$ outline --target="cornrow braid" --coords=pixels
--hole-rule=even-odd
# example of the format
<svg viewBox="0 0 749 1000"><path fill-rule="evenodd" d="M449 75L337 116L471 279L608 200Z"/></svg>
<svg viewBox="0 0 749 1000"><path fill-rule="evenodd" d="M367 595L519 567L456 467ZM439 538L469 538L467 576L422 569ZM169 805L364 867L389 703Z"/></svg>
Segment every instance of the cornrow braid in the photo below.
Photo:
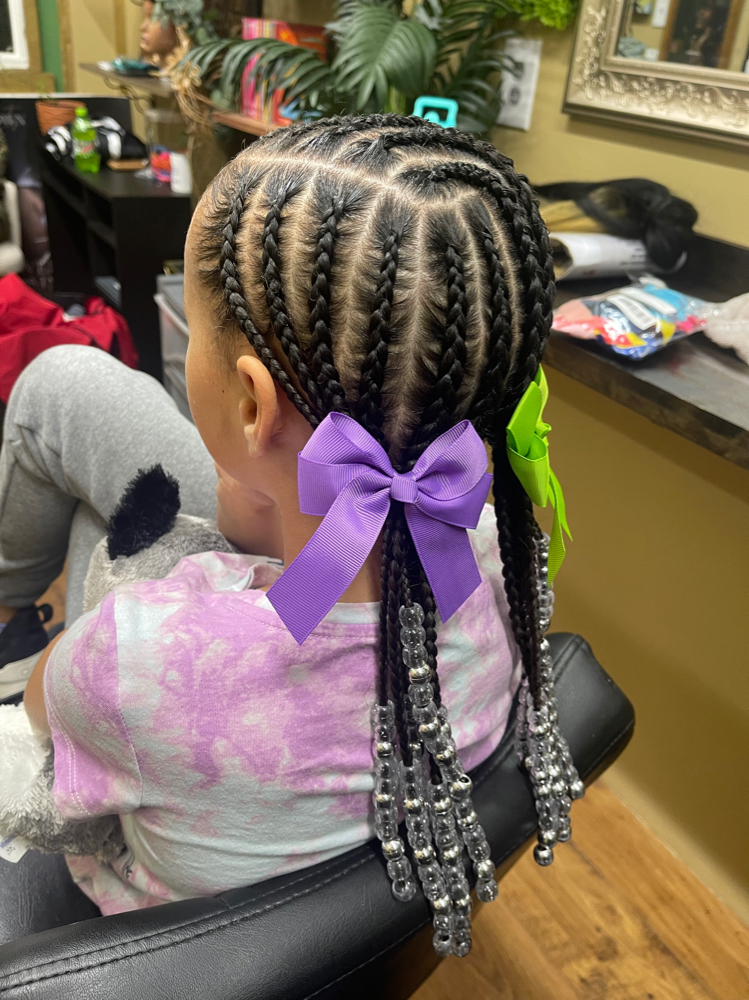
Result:
<svg viewBox="0 0 749 1000"><path fill-rule="evenodd" d="M407 169L400 176L421 185L431 183L460 182L487 193L498 206L513 235L523 277L524 303L523 337L511 376L507 404L518 399L536 373L551 324L549 302L553 295L553 280L549 279L548 270L539 263L539 249L533 235L528 217L515 191L505 185L493 171L469 162L451 162L429 169L420 167Z"/></svg>
<svg viewBox="0 0 749 1000"><path fill-rule="evenodd" d="M322 413L322 399L316 382L309 368L289 316L282 284L280 255L278 236L283 209L287 202L299 192L301 184L286 184L271 202L265 220L262 239L262 269L267 301L272 327L284 353L318 414Z"/></svg>
<svg viewBox="0 0 749 1000"><path fill-rule="evenodd" d="M291 379L275 357L251 318L249 305L244 295L236 261L236 243L245 203L250 192L250 185L241 185L230 206L228 220L224 228L220 256L220 271L225 300L232 315L258 356L293 404L314 428L320 421L296 388Z"/></svg>
<svg viewBox="0 0 749 1000"><path fill-rule="evenodd" d="M311 336L309 347L312 371L317 382L326 412L348 412L345 392L333 359L333 349L330 325L331 299L331 276L334 248L339 222L345 212L342 199L333 196L320 224L312 275L312 284L309 298L310 318L309 324Z"/></svg>
<svg viewBox="0 0 749 1000"><path fill-rule="evenodd" d="M468 306L466 294L462 258L455 245L448 245L445 252L445 262L448 270L447 291L447 313L435 383L430 392L419 423L415 431L410 445L405 452L406 467L412 468L418 458L432 441L450 427L452 422L467 360L466 337Z"/></svg>
<svg viewBox="0 0 749 1000"><path fill-rule="evenodd" d="M371 145L387 150L415 145L421 148L437 148L476 155L501 172L506 182L516 189L542 254L548 280L553 282L553 261L550 251L547 230L540 213L537 200L525 175L516 173L512 160L500 152L488 142L453 129L443 129L441 135L436 135L433 130L424 126L423 122L419 122L413 127L403 126L400 132L381 134ZM549 305L554 301L552 295Z"/></svg>
<svg viewBox="0 0 749 1000"><path fill-rule="evenodd" d="M323 148L330 149L329 143L332 138L334 144L360 132L376 128L409 128L423 123L423 119L413 116L406 116L394 114L376 114L367 116L335 116L313 122L299 122L277 131L260 141L265 144L274 145L281 151L297 146L299 137L313 139L317 136L323 136Z"/></svg>
<svg viewBox="0 0 749 1000"><path fill-rule="evenodd" d="M382 430L384 419L382 395L391 336L391 317L400 241L403 233L392 229L385 242L370 319L366 355L362 364L358 398L356 410L358 420L387 451L389 446Z"/></svg>
<svg viewBox="0 0 749 1000"><path fill-rule="evenodd" d="M512 347L512 324L508 290L502 262L496 248L493 235L489 227L482 231L482 243L489 284L490 333L487 366L474 400L470 415L480 433L486 438L491 432L491 415L497 411L509 372Z"/></svg>

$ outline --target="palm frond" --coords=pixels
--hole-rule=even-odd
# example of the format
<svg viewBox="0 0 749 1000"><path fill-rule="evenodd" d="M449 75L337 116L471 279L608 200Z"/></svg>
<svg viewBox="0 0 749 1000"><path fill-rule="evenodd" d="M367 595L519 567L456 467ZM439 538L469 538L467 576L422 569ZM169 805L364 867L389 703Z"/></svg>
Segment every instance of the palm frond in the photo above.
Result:
<svg viewBox="0 0 749 1000"><path fill-rule="evenodd" d="M498 22L512 10L510 4L514 0L444 0L437 39L438 51L435 74L432 81L433 92L456 100L459 104L458 127L466 131L486 133L495 122L500 108L499 83L502 72L515 69L514 63L499 47L512 32L497 30Z"/></svg>
<svg viewBox="0 0 749 1000"><path fill-rule="evenodd" d="M292 92L292 99L301 96L299 85L300 80L306 81L305 86L320 89L332 83L330 67L322 60L316 51L276 39L258 38L249 40L228 40L192 51L183 61L188 69L192 66L205 87L215 82L222 93L237 102L243 79L252 80L258 83L265 83ZM249 65L254 58L254 65Z"/></svg>
<svg viewBox="0 0 749 1000"><path fill-rule="evenodd" d="M401 93L409 103L426 90L433 71L437 49L433 33L421 21L400 17L395 7L388 3L372 3L365 0L351 0L352 13L348 17L345 33L340 36L337 54L331 66L339 91L356 93L355 110L365 110L373 97L381 110L388 107L391 87Z"/></svg>

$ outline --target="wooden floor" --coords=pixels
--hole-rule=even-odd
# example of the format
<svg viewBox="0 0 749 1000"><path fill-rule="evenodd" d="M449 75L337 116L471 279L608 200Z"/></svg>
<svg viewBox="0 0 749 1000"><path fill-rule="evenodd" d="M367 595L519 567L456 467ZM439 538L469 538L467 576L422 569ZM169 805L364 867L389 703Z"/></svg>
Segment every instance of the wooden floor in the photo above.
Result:
<svg viewBox="0 0 749 1000"><path fill-rule="evenodd" d="M474 920L474 949L466 959L446 959L410 1000L686 1000L746 1000L749 996L749 929L715 897L599 781L573 809L573 841L556 849L556 860L550 868L541 869L527 852L500 884L499 900L482 907Z"/></svg>
<svg viewBox="0 0 749 1000"><path fill-rule="evenodd" d="M474 920L474 947L467 959L446 959L410 1000L747 1000L749 996L749 930L599 782L573 808L573 841L556 849L556 862L548 869L538 867L528 852L501 882L499 900L480 909ZM64 618L64 575L43 596L55 608L54 622Z"/></svg>

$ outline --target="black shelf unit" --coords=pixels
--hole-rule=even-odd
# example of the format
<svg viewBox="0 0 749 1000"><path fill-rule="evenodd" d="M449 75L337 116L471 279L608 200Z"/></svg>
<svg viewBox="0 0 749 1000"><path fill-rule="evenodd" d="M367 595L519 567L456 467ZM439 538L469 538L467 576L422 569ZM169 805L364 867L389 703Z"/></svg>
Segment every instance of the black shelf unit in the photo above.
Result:
<svg viewBox="0 0 749 1000"><path fill-rule="evenodd" d="M116 172L103 167L98 174L79 173L70 160L57 161L46 150L42 155L41 174L54 272L55 292L73 292L98 295L123 314L128 323L140 355L140 368L162 380L158 310L153 298L156 288L156 276L163 272L164 260L183 258L185 239L191 216L190 196L173 195L168 185L155 184L126 172Z"/></svg>

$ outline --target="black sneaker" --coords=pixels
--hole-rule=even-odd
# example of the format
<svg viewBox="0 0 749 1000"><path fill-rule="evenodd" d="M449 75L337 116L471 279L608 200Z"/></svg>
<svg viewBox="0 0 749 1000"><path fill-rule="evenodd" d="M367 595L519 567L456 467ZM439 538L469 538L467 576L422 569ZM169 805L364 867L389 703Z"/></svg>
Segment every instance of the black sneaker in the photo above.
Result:
<svg viewBox="0 0 749 1000"><path fill-rule="evenodd" d="M39 606L34 605L18 609L14 616L0 633L0 701L18 694L24 690L35 665L49 641L48 634L43 625L51 619L53 612L51 605L46 604Z"/></svg>

